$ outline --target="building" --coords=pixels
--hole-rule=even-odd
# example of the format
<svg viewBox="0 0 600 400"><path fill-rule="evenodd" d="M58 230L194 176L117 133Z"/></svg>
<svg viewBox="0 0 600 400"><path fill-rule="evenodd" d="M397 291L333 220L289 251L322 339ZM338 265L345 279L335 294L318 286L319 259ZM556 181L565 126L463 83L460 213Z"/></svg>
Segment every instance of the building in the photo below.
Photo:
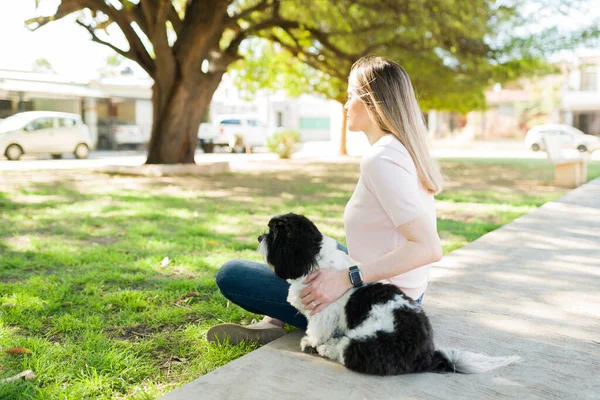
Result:
<svg viewBox="0 0 600 400"><path fill-rule="evenodd" d="M0 119L18 112L39 110L69 112L81 115L88 126L94 142L102 141L103 136L108 136L111 126L117 122L137 124L145 135L150 135L152 117L151 90L152 81L147 78L139 78L124 75L114 78L102 78L92 81L75 80L53 74L5 70L0 70Z"/></svg>
<svg viewBox="0 0 600 400"><path fill-rule="evenodd" d="M266 124L269 135L278 130L294 130L299 132L303 142L316 141L329 141L339 139L342 119L342 107L338 102L311 95L305 95L295 98L288 97L282 92L273 93L267 90L261 90L254 94L248 94L236 87L231 76L225 75L212 100L207 120L214 123L219 115L228 114L251 114Z"/></svg>
<svg viewBox="0 0 600 400"><path fill-rule="evenodd" d="M536 125L548 123L561 123L573 126L588 134L600 135L600 54L594 55L576 56L570 61L557 64L560 73L529 79L523 79L503 87L498 84L486 92L486 109L473 111L463 116L457 113L440 111L430 111L427 116L430 135L435 138L461 138L465 140L505 138L522 138L530 128Z"/></svg>
<svg viewBox="0 0 600 400"><path fill-rule="evenodd" d="M71 112L82 116L99 148L110 147L110 130L116 124L136 124L143 132L149 138L152 127L151 78L127 73L104 77L89 81L75 80L53 74L20 71L0 70L0 119L21 111L41 110ZM225 75L221 84L214 95L206 121L213 122L222 114L251 114L266 124L269 134L279 130L295 130L300 132L302 141L328 141L338 139L341 127L342 109L339 103L314 96L303 96L296 98L290 98L281 93L274 93L263 91L251 96L236 88L231 77Z"/></svg>
<svg viewBox="0 0 600 400"><path fill-rule="evenodd" d="M560 112L564 123L572 125L588 134L600 135L600 54L579 57L571 63L563 65L563 82L561 94Z"/></svg>

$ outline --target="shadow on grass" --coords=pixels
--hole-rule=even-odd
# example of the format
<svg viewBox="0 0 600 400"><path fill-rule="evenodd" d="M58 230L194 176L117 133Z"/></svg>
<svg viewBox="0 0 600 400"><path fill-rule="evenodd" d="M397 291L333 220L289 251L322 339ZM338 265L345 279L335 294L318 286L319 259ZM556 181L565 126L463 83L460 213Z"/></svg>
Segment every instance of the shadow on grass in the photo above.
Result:
<svg viewBox="0 0 600 400"><path fill-rule="evenodd" d="M230 258L259 259L255 239L272 215L292 211L304 213L318 221L318 225L343 235L343 210L358 180L358 164L312 164L281 171L222 175L217 177L149 178L113 177L88 173L83 179L74 179L67 173L39 180L30 179L8 194L0 194L0 298L4 326L0 328L0 346L30 346L34 352L31 360L47 371L47 379L41 387L27 385L17 390L50 393L67 388L66 398L123 397L150 382L157 382L156 394L164 392L164 384L180 384L243 354L207 346L203 335L210 324L226 321L249 321L254 316L234 306L229 307L217 288L213 278L220 265ZM444 194L447 201L470 203L506 201L510 203L537 189L556 195L547 181L535 182L536 173L524 165L519 172L508 172L483 162L474 168L458 161L454 164L455 181ZM447 231L468 242L500 226L483 221L465 222L449 218L440 218L440 230ZM0 355L4 375L29 368L28 361ZM169 361L179 357L188 360L189 366L174 365ZM522 200L525 204L544 202L536 196ZM160 261L168 255L172 263L163 268ZM4 393L0 387L0 397L13 395L17 389ZM120 380L122 376L131 376L127 382ZM485 187L486 178L493 183Z"/></svg>

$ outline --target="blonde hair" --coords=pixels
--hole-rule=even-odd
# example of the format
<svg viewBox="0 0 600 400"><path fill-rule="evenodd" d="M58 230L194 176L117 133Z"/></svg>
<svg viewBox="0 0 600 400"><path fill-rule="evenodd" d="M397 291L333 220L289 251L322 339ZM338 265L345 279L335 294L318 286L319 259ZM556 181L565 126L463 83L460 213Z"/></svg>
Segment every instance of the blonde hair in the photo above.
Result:
<svg viewBox="0 0 600 400"><path fill-rule="evenodd" d="M417 102L411 82L407 73L399 64L381 57L363 57L354 63L351 70L351 77L354 76L353 89L366 106L368 111L380 129L397 137L408 151L416 167L419 179L428 192L434 194L441 192L443 185L443 176L436 161L430 154L427 144L427 129L421 111Z"/></svg>

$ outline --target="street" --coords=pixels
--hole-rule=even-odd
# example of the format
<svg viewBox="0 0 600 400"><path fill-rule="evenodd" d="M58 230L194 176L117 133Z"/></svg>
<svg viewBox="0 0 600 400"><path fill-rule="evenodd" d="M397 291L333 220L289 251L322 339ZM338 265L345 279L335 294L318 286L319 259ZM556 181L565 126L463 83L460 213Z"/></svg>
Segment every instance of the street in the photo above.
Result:
<svg viewBox="0 0 600 400"><path fill-rule="evenodd" d="M70 154L64 154L63 159L57 160L51 159L49 155L41 156L24 156L18 161L9 161L4 157L0 157L0 171L13 171L71 169L88 169L102 167L109 165L128 166L143 165L146 159L146 151L95 151L90 153L89 158L81 160L76 159ZM543 159L547 157L545 152L533 152L523 147L521 142L515 141L491 141L489 142L467 142L463 143L449 142L437 142L432 144L432 152L436 158L534 158ZM236 163L240 162L276 160L278 156L265 150L251 154L241 154L219 153L205 154L200 150L196 151L195 159L197 163L207 162L226 161ZM309 142L303 144L301 149L294 154L293 158L311 158L334 157L338 151L338 145L333 142ZM358 140L348 142L348 152L350 156L361 156L368 147L368 143ZM597 151L590 156L590 160L600 160L600 151ZM571 154L577 154L574 150Z"/></svg>

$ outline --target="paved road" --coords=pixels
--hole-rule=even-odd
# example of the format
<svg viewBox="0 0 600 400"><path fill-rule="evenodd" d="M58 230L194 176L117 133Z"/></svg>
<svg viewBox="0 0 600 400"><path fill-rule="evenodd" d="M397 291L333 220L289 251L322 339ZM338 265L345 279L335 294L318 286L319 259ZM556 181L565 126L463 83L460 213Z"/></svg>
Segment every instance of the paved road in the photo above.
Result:
<svg viewBox="0 0 600 400"><path fill-rule="evenodd" d="M67 169L88 169L101 167L109 165L130 166L135 166L144 164L146 160L146 153L135 151L124 151L118 152L98 151L96 152L91 152L88 159L78 160L70 155L66 155L60 160L54 160L49 157L42 157L24 156L20 161L9 161L5 158L0 158L0 171L12 171ZM196 154L196 162L242 160L258 160L277 159L276 155L268 153L248 154L229 154L225 153L209 154L203 154L200 150Z"/></svg>
<svg viewBox="0 0 600 400"><path fill-rule="evenodd" d="M71 169L86 169L102 167L108 165L130 166L141 165L146 161L146 153L142 151L98 151L90 153L90 158L83 160L77 160L71 155L66 155L60 160L54 160L47 156L25 156L19 161L8 161L5 157L0 157L0 171ZM456 157L467 158L546 158L545 153L541 152L535 153L524 148L519 141L497 141L493 142L463 143L458 142L438 142L433 144L433 154L439 158L452 158ZM275 160L277 156L265 151L252 154L237 154L221 153L205 154L199 149L195 157L197 163L204 162L224 161L237 162ZM338 145L332 142L312 142L304 144L301 150L294 155L295 158L331 157L337 155ZM351 156L361 156L368 147L367 142L354 140L348 144L348 151ZM600 161L600 150L592 155L591 159Z"/></svg>

